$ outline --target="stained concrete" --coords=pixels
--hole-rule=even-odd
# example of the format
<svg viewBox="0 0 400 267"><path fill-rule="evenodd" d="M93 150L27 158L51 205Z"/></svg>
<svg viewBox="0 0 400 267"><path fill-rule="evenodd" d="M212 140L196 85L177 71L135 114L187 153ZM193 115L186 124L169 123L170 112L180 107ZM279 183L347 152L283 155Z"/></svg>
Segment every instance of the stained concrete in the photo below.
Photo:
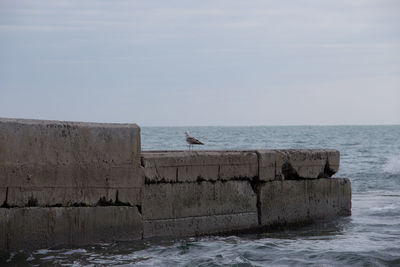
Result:
<svg viewBox="0 0 400 267"><path fill-rule="evenodd" d="M141 195L134 195L140 192L145 180L140 165L140 128L135 124L113 124L48 121L0 118L0 172L1 176L0 191L0 202L5 199L4 190L9 190L9 205L25 206L27 198L37 198L39 205L66 205L70 203L83 202L87 205L91 205L103 197L107 198L115 194L117 190L126 196L126 188L132 189L123 201L140 204Z"/></svg>
<svg viewBox="0 0 400 267"><path fill-rule="evenodd" d="M97 242L121 240L135 240L142 238L143 230L143 224L141 216L136 207L103 207L45 208L36 207L38 208L24 208L0 209L0 250L16 250L23 249L28 250L66 244L71 245L83 245Z"/></svg>
<svg viewBox="0 0 400 267"><path fill-rule="evenodd" d="M6 203L7 195L7 188L3 187L0 187L0 207L4 204ZM0 175L0 179L1 181L1 177Z"/></svg>
<svg viewBox="0 0 400 267"><path fill-rule="evenodd" d="M10 250L9 246L8 245L8 239L12 238L8 230L7 226L9 222L9 210L0 208L0 251L3 251Z"/></svg>
<svg viewBox="0 0 400 267"><path fill-rule="evenodd" d="M253 151L168 151L152 152L142 152L142 162L147 183L166 182L195 182L199 180L229 180L233 179L254 177L258 175L258 162L256 153Z"/></svg>
<svg viewBox="0 0 400 267"><path fill-rule="evenodd" d="M95 206L100 204L98 203L105 200L108 202L123 204L129 206L140 205L142 201L142 188L136 187L131 188L125 187L126 188L98 187L89 187L85 188L77 187L67 187L61 186L55 187L24 186L20 187L16 187L0 188L0 196L0 206L5 204L9 206L14 207L39 206L43 207L58 206L64 206L64 207L80 205L89 206Z"/></svg>
<svg viewBox="0 0 400 267"><path fill-rule="evenodd" d="M318 219L327 218L337 216L346 216L351 215L351 185L349 179L343 178L321 178L319 179L281 181L274 181L266 183L260 186L260 209L261 225L264 226L276 225L277 224L281 225L306 222Z"/></svg>
<svg viewBox="0 0 400 267"><path fill-rule="evenodd" d="M257 197L249 182L245 181L233 181L221 182L219 181L214 183L209 182L193 183L177 183L153 184L145 185L144 189L143 206L143 217L145 220L166 219L172 219L196 216L206 216L241 213L252 212L257 212L256 204Z"/></svg>
<svg viewBox="0 0 400 267"><path fill-rule="evenodd" d="M243 231L249 229L258 227L257 212L248 212L244 213L205 216L189 217L174 219L148 220L144 220L144 238L159 237L172 237L195 236L209 234L237 232Z"/></svg>
<svg viewBox="0 0 400 267"><path fill-rule="evenodd" d="M140 187L142 183L134 169L140 167L140 128L135 124L113 124L69 122L11 119L0 119L0 163L3 183L2 187L27 185L34 186L68 186L72 185L79 186L135 186Z"/></svg>
<svg viewBox="0 0 400 267"><path fill-rule="evenodd" d="M325 178L330 177L338 171L340 160L340 155L339 151L326 149L315 150L302 150L289 149L285 150L265 150L243 151L178 151L142 152L142 162L147 183L168 182L194 182L198 180L227 180L245 178L251 179L257 176L261 181L266 181L303 178L306 179Z"/></svg>
<svg viewBox="0 0 400 267"><path fill-rule="evenodd" d="M312 150L306 149L299 150L295 149L289 149L285 150L257 150L259 162L259 179L263 181L282 180L308 179L325 178L330 177L338 171L340 162L340 152L336 150L322 149L319 150L315 149Z"/></svg>
<svg viewBox="0 0 400 267"><path fill-rule="evenodd" d="M340 153L336 150L262 150L240 151L172 151L140 152L140 128L134 124L108 124L6 119L0 119L0 250L34 249L64 244L80 245L103 241L130 240L153 237L186 236L243 231L249 229L260 229L279 224L301 223L334 216L351 215L351 188L349 179L329 178L339 169Z"/></svg>

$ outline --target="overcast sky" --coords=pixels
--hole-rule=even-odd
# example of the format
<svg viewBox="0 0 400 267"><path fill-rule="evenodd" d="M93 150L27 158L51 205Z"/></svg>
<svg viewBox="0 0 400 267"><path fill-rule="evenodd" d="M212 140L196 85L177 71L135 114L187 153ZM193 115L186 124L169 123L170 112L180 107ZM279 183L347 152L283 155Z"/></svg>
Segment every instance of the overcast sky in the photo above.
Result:
<svg viewBox="0 0 400 267"><path fill-rule="evenodd" d="M8 117L107 122L135 122L142 126L161 125L300 125L360 124L400 124L400 1L372 0L248 1L223 0L199 1L80 1L30 1L0 0L0 117Z"/></svg>

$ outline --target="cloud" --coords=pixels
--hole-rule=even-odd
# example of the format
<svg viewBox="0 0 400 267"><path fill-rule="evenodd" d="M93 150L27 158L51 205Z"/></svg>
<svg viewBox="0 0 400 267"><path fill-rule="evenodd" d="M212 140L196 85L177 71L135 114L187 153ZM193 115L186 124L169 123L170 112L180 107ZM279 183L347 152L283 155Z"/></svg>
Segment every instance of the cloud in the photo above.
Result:
<svg viewBox="0 0 400 267"><path fill-rule="evenodd" d="M81 113L86 109L97 110L98 104L89 102L91 93L100 103L110 107L106 112L102 109L90 114L97 120L104 118L119 120L130 117L118 112L138 113L142 124L155 124L164 122L184 124L190 122L188 115L180 113L182 109L193 109L191 114L203 124L278 124L279 116L269 119L267 115L283 107L288 110L281 113L282 124L323 123L327 116L312 111L313 103L321 109L325 105L356 114L348 117L348 123L375 118L370 122L399 121L390 114L396 109L392 99L398 96L393 90L393 78L400 75L400 2L384 0L326 1L309 0L295 1L246 1L210 0L198 2L188 1L13 1L3 0L0 5L0 90L9 104L0 106L0 114L30 114L31 109L39 109L41 115L48 114L68 119L68 106L57 98L57 106L66 108L55 111L44 103L57 97L53 90L68 92L64 98L80 107ZM8 88L17 88L22 95L27 92L39 92L22 101ZM363 102L349 101L346 96L353 98L362 94L362 88L369 88ZM327 122L336 123L343 119L342 114L336 116L333 111ZM373 115L368 112L366 103L380 111ZM131 88L135 93L126 97L126 88ZM365 117L360 113L352 109L365 111Z"/></svg>

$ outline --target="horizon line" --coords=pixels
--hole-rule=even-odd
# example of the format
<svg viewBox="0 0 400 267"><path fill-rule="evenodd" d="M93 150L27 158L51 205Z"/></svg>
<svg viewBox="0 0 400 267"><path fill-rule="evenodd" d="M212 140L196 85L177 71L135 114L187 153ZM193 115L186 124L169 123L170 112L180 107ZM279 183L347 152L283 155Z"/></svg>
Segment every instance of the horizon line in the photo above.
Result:
<svg viewBox="0 0 400 267"><path fill-rule="evenodd" d="M338 127L349 126L361 126L359 127L366 126L400 126L400 123L383 123L381 124L291 124L261 125L262 124L254 125L143 125L137 124L141 127L333 127L340 126Z"/></svg>
<svg viewBox="0 0 400 267"><path fill-rule="evenodd" d="M136 124L140 127L320 127L343 126L400 126L400 122L396 123L375 123L367 124L369 123L349 124L351 123L337 124L266 124L230 125L218 125L214 124L206 125L171 125L173 124L165 125L159 125L153 124L143 125L138 122L130 121L126 121L116 120L112 121L108 120L94 120L76 119L70 118L66 119L46 118L39 118L32 116L33 117L4 116L0 115L0 119L11 119L34 120L53 121L66 122L77 122L100 123L125 124Z"/></svg>

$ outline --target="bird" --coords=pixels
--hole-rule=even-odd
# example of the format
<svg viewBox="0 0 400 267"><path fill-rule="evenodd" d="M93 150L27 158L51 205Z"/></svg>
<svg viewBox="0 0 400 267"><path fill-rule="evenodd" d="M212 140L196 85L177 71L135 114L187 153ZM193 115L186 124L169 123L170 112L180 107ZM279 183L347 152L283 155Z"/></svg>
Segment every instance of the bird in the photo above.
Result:
<svg viewBox="0 0 400 267"><path fill-rule="evenodd" d="M186 141L189 145L189 151L191 147L193 150L193 145L204 145L204 143L203 143L196 138L191 136L190 136L188 132L185 132L186 137Z"/></svg>

